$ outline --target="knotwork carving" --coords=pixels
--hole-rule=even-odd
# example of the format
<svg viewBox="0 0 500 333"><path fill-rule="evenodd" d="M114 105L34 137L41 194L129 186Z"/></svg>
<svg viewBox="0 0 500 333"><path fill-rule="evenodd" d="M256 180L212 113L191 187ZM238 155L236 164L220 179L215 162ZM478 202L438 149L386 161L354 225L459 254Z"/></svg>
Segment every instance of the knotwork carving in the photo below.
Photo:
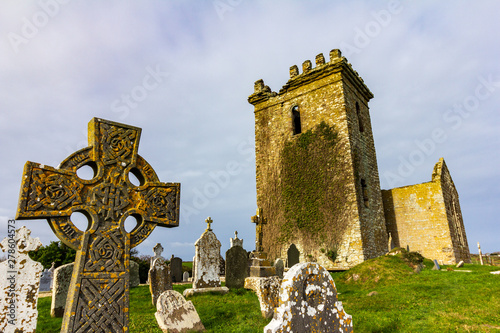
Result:
<svg viewBox="0 0 500 333"><path fill-rule="evenodd" d="M81 203L80 192L83 187L81 184L74 184L68 179L58 174L49 172L38 168L33 168L32 173L33 180L30 187L29 199L27 207L27 210L35 211L41 208L51 210L59 210L63 209L69 205Z"/></svg>
<svg viewBox="0 0 500 333"><path fill-rule="evenodd" d="M100 131L103 139L102 144L103 163L107 165L119 163L123 166L130 164L133 156L134 145L137 134L133 129L125 129L120 127L112 126L103 123L100 127Z"/></svg>
<svg viewBox="0 0 500 333"><path fill-rule="evenodd" d="M160 188L156 187L158 188L153 188L148 191L145 197L145 200L147 204L146 209L149 214L155 217L165 217L171 220L175 220L175 211L173 208L175 207L176 193L174 189L170 188Z"/></svg>

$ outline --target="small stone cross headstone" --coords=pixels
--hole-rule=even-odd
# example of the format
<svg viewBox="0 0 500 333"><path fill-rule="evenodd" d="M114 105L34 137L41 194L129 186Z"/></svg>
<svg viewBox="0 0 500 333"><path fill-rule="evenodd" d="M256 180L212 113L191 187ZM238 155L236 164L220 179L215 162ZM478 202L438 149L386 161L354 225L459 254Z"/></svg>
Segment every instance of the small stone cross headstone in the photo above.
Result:
<svg viewBox="0 0 500 333"><path fill-rule="evenodd" d="M353 332L352 317L346 314L342 306L341 302L337 300L337 293L334 281L327 270L316 263L302 263L294 266L286 273L281 284L279 299L279 306L275 311L274 318L264 329L264 333L289 332Z"/></svg>
<svg viewBox="0 0 500 333"><path fill-rule="evenodd" d="M50 269L45 269L42 273L42 275L40 279L40 286L39 291L41 292L50 291L51 289L52 281L52 277L53 279L52 272L48 270Z"/></svg>
<svg viewBox="0 0 500 333"><path fill-rule="evenodd" d="M165 261L161 258L156 258L148 273L150 291L153 305L156 306L158 297L166 290L172 290L171 274L170 273L169 268Z"/></svg>
<svg viewBox="0 0 500 333"><path fill-rule="evenodd" d="M189 282L189 272L187 271L186 270L183 274L183 282Z"/></svg>
<svg viewBox="0 0 500 333"><path fill-rule="evenodd" d="M158 324L160 328L165 333L203 332L205 329L194 306L191 301L186 301L182 295L178 292L173 290L169 290L164 292L159 296L156 307L157 311L155 315Z"/></svg>
<svg viewBox="0 0 500 333"><path fill-rule="evenodd" d="M230 238L230 247L238 246L243 247L243 239L239 239L238 237L238 233L239 232L235 231L235 236L234 238Z"/></svg>
<svg viewBox="0 0 500 333"><path fill-rule="evenodd" d="M248 275L248 255L246 251L240 246L234 246L226 251L225 270L225 283L228 288L244 288L245 279Z"/></svg>
<svg viewBox="0 0 500 333"><path fill-rule="evenodd" d="M172 282L181 282L182 280L182 259L178 257L174 257L174 255L172 255L172 257L170 261L170 270L172 278Z"/></svg>
<svg viewBox="0 0 500 333"><path fill-rule="evenodd" d="M16 230L8 226L8 236L1 241L0 247L6 254L7 260L0 263L0 332L9 333L19 332L28 333L35 332L37 324L37 319L38 315L37 306L40 278L44 266L40 263L32 260L28 254L31 251L35 251L43 245L38 238L34 238L30 237L31 231L24 226Z"/></svg>
<svg viewBox="0 0 500 333"><path fill-rule="evenodd" d="M162 243L158 243L154 246L153 251L154 255L150 260L150 266L152 266L155 259L159 258L163 258L164 259L161 254L164 250L164 249L161 244Z"/></svg>
<svg viewBox="0 0 500 333"><path fill-rule="evenodd" d="M69 288L73 271L74 263L68 263L70 264L63 265L54 270L54 279L52 292L51 309L51 317L63 317L67 298Z"/></svg>
<svg viewBox="0 0 500 333"><path fill-rule="evenodd" d="M130 250L146 239L156 226L175 227L179 224L180 183L161 183L152 167L138 154L141 128L95 118L89 122L89 146L73 153L56 168L27 161L24 170L16 219L37 219L46 218L55 234L63 243L77 251L70 290L61 329L62 333L82 331L103 332L128 332L129 320L129 292ZM79 230L70 219L73 212L81 212L89 219L88 230ZM129 233L123 227L128 216L134 216L140 223ZM80 178L76 171L87 166L95 172L91 180ZM140 187L130 182L130 174L140 181Z"/></svg>
<svg viewBox="0 0 500 333"><path fill-rule="evenodd" d="M432 270L440 270L440 266L437 260L435 259L433 260L434 264L434 268L433 266Z"/></svg>

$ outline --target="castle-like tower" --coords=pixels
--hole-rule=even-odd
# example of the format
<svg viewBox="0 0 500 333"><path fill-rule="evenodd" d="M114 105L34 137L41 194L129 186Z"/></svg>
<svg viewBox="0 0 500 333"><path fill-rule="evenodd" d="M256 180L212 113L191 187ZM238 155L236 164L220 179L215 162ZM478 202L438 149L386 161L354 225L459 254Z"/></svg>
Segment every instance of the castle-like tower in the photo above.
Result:
<svg viewBox="0 0 500 333"><path fill-rule="evenodd" d="M278 93L274 92L260 80L255 82L254 93L247 99L255 108L256 173L257 179L257 203L267 221L263 226L263 246L270 259L281 258L286 259L289 267L299 261L316 261L328 269L346 269L387 252L387 234L373 137L368 104L373 95L339 50L331 50L328 63L322 54L317 55L315 69L309 60L303 63L301 75L296 65L290 68L290 79Z"/></svg>

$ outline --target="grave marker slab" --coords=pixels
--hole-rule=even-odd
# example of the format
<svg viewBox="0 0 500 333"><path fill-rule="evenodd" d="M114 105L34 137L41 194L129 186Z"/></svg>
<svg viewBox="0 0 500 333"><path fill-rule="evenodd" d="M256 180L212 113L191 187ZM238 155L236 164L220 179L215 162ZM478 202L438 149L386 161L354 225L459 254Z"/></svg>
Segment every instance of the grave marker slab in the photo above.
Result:
<svg viewBox="0 0 500 333"><path fill-rule="evenodd" d="M54 279L52 292L51 309L51 317L63 317L69 288L73 271L74 263L70 263L61 266L54 270Z"/></svg>
<svg viewBox="0 0 500 333"><path fill-rule="evenodd" d="M183 274L183 282L189 282L189 272L187 271L186 270Z"/></svg>
<svg viewBox="0 0 500 333"><path fill-rule="evenodd" d="M130 263L130 287L138 287L140 284L139 265L137 262L131 260Z"/></svg>
<svg viewBox="0 0 500 333"><path fill-rule="evenodd" d="M129 251L147 238L157 225L165 227L177 227L179 222L180 183L160 183L154 169L137 153L141 131L139 128L95 118L89 122L89 147L81 149L68 157L56 168L27 161L24 171L16 219L47 219L53 231L62 242L77 251L74 269L61 331L63 333L90 330L94 332L123 332L128 330L129 320ZM70 219L73 212L82 212L89 220L89 228L85 231L79 230ZM94 170L94 177L88 181L77 176L77 170L86 165ZM124 230L125 219L130 216L136 217L140 223L129 233ZM141 184L137 187L129 181L129 174L135 175Z"/></svg>
<svg viewBox="0 0 500 333"><path fill-rule="evenodd" d="M279 258L275 260L274 266L276 271L276 275L282 279L283 278L284 270L284 263L282 259L280 258Z"/></svg>
<svg viewBox="0 0 500 333"><path fill-rule="evenodd" d="M162 293L158 299L156 307L157 311L155 315L158 324L164 333L204 332L205 329L194 306L191 301L186 301L182 295L178 292L173 290L169 290Z"/></svg>
<svg viewBox="0 0 500 333"><path fill-rule="evenodd" d="M433 261L434 265L432 269L433 270L440 270L440 266L437 260L435 258Z"/></svg>
<svg viewBox="0 0 500 333"><path fill-rule="evenodd" d="M170 271L169 267L166 263L162 258L156 258L148 273L150 291L153 305L156 306L158 297L165 291L172 290L172 283Z"/></svg>
<svg viewBox="0 0 500 333"><path fill-rule="evenodd" d="M178 257L174 257L173 254L170 263L170 269L172 277L172 282L181 282L182 280L182 259Z"/></svg>
<svg viewBox="0 0 500 333"><path fill-rule="evenodd" d="M226 251L226 258L225 279L226 287L231 288L243 288L245 283L245 278L248 277L248 255L246 251L240 246L234 246Z"/></svg>
<svg viewBox="0 0 500 333"><path fill-rule="evenodd" d="M3 239L0 244L0 248L8 255L6 260L0 263L0 332L9 333L28 333L35 332L36 328L38 312L37 306L40 278L43 267L41 263L34 261L29 257L28 252L37 250L43 245L38 238L32 238L30 230L23 226L15 231L15 233L8 232L9 236ZM14 232L14 229L7 229Z"/></svg>
<svg viewBox="0 0 500 333"><path fill-rule="evenodd" d="M279 302L279 306L276 310L273 320L264 328L264 333L289 332L353 332L352 317L346 314L342 306L341 302L337 300L337 293L334 281L326 269L316 263L301 263L294 266L285 274L280 289Z"/></svg>

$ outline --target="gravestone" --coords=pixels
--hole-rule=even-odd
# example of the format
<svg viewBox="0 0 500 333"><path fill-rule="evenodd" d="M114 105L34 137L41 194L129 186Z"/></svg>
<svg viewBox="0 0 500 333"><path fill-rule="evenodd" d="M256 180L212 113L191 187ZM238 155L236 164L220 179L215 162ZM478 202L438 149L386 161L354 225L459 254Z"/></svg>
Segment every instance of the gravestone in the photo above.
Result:
<svg viewBox="0 0 500 333"><path fill-rule="evenodd" d="M32 162L26 163L23 175L17 215L17 219L37 219L46 218L58 238L66 245L77 251L69 294L61 329L62 333L81 331L106 332L128 332L129 320L129 251L149 236L156 226L177 227L179 222L180 183L161 183L152 167L138 154L139 141L141 132L139 128L95 118L89 122L89 147L81 149L69 156L56 168ZM71 220L72 212L82 212L89 220L89 228L84 231L78 229ZM76 172L84 166L94 170L93 178L89 180L81 179ZM124 229L125 219L133 215L140 223L129 233ZM134 175L140 182L140 187L129 182L129 174Z"/></svg>
<svg viewBox="0 0 500 333"><path fill-rule="evenodd" d="M264 333L289 332L353 332L352 317L346 314L342 306L341 302L337 300L337 293L334 281L327 270L316 263L302 263L294 266L286 273L281 284L279 295L279 305L276 310L273 319L264 329Z"/></svg>
<svg viewBox="0 0 500 333"><path fill-rule="evenodd" d="M279 258L275 260L274 266L276 271L276 275L282 279L283 278L284 270L284 263L282 259L280 258Z"/></svg>
<svg viewBox="0 0 500 333"><path fill-rule="evenodd" d="M186 270L183 274L183 282L189 282L189 272L187 271Z"/></svg>
<svg viewBox="0 0 500 333"><path fill-rule="evenodd" d="M42 292L49 291L51 290L52 282L53 279L52 272L48 270L50 269L47 269L43 270L40 280L40 284L39 291Z"/></svg>
<svg viewBox="0 0 500 333"><path fill-rule="evenodd" d="M138 287L140 284L139 265L138 263L132 260L130 262L130 287Z"/></svg>
<svg viewBox="0 0 500 333"><path fill-rule="evenodd" d="M214 292L227 293L228 289L227 287L221 287L220 276L219 278L220 266L220 251L221 243L213 232L211 228L212 219L209 216L205 221L207 224L207 228L201 236L195 243L195 252L193 278L193 288L187 289L183 292L183 296L190 296L197 293Z"/></svg>
<svg viewBox="0 0 500 333"><path fill-rule="evenodd" d="M464 266L464 261L462 260L455 266L458 268L460 268Z"/></svg>
<svg viewBox="0 0 500 333"><path fill-rule="evenodd" d="M484 265L482 253L479 241L477 244L478 246L478 250L480 262L481 265Z"/></svg>
<svg viewBox="0 0 500 333"><path fill-rule="evenodd" d="M150 291L153 305L156 306L158 297L165 291L172 290L172 284L170 271L169 267L166 263L162 258L156 258L148 273Z"/></svg>
<svg viewBox="0 0 500 333"><path fill-rule="evenodd" d="M181 282L182 280L182 259L177 257L176 256L175 258L173 254L170 263L170 270L172 278L172 282Z"/></svg>
<svg viewBox="0 0 500 333"><path fill-rule="evenodd" d="M242 247L238 245L232 247L226 251L225 272L225 279L226 287L231 288L243 288L245 283L245 278L248 277L248 256L246 251Z"/></svg>
<svg viewBox="0 0 500 333"><path fill-rule="evenodd" d="M7 260L0 263L0 332L8 333L21 332L27 333L35 332L36 328L38 315L37 306L40 278L44 266L40 263L32 260L27 253L38 250L42 245L39 239L30 237L31 231L24 226L16 230L9 220L7 227L7 232L8 236L1 241L0 247L6 254Z"/></svg>
<svg viewBox="0 0 500 333"><path fill-rule="evenodd" d="M69 288L73 271L74 263L70 263L61 266L54 270L54 279L52 292L51 309L51 317L63 317L67 298Z"/></svg>
<svg viewBox="0 0 500 333"><path fill-rule="evenodd" d="M234 238L230 238L230 247L238 246L243 247L243 239L239 239L238 237L238 233L239 232L235 231L235 236Z"/></svg>
<svg viewBox="0 0 500 333"><path fill-rule="evenodd" d="M158 243L153 247L153 251L154 255L150 260L150 267L152 266L155 259L160 258L164 259L161 254L164 250L164 249L161 244L162 243Z"/></svg>
<svg viewBox="0 0 500 333"><path fill-rule="evenodd" d="M274 312L275 308L279 305L279 295L281 280L278 276L272 276L270 277L249 277L245 279L244 288L253 290L258 297L260 305L261 313L263 317L269 319L273 317Z"/></svg>
<svg viewBox="0 0 500 333"><path fill-rule="evenodd" d="M434 268L433 266L432 270L440 270L440 266L437 260L434 259L433 261L434 263Z"/></svg>
<svg viewBox="0 0 500 333"><path fill-rule="evenodd" d="M225 276L225 261L223 257L219 253L219 275L221 276Z"/></svg>
<svg viewBox="0 0 500 333"><path fill-rule="evenodd" d="M295 244L291 244L287 252L287 267L292 267L300 262L300 253Z"/></svg>
<svg viewBox="0 0 500 333"><path fill-rule="evenodd" d="M205 329L194 306L191 301L186 301L182 295L178 292L173 290L169 290L164 292L159 296L156 307L157 311L155 315L158 324L164 333L204 332Z"/></svg>

